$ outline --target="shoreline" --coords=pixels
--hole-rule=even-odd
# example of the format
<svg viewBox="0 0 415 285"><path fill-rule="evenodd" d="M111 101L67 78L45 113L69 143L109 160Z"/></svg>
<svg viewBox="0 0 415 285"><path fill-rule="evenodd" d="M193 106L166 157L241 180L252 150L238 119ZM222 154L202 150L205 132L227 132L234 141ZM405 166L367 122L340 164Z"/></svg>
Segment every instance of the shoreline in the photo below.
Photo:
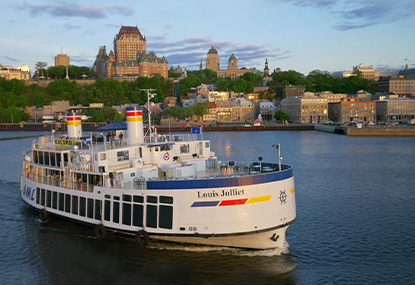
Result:
<svg viewBox="0 0 415 285"><path fill-rule="evenodd" d="M415 136L415 127L409 126L380 126L359 128L353 127L346 127L306 124L292 124L288 125L278 124L269 124L271 125L259 126L231 125L205 126L203 128L203 132L237 131L319 131L337 134L341 134L349 136ZM56 123L8 123L4 124L0 124L0 131L50 131L55 130L61 132L66 132L67 128L66 124ZM156 126L159 133L178 132L191 132L191 126L182 127L178 126L171 127L165 126ZM106 123L93 123L87 122L82 124L83 131L94 131L99 127L106 125Z"/></svg>

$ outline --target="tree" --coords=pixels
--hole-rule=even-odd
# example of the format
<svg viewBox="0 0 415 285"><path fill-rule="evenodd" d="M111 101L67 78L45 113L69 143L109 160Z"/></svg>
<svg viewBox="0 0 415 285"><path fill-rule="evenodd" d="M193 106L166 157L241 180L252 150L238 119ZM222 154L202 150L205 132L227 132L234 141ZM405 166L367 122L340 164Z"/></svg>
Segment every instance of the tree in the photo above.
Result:
<svg viewBox="0 0 415 285"><path fill-rule="evenodd" d="M289 115L285 113L280 110L279 110L275 112L274 117L277 121L286 121L290 119Z"/></svg>
<svg viewBox="0 0 415 285"><path fill-rule="evenodd" d="M38 74L41 72L41 75L44 76L44 71L47 66L47 63L45 62L40 61L36 63L35 66L36 70Z"/></svg>
<svg viewBox="0 0 415 285"><path fill-rule="evenodd" d="M192 107L193 111L193 114L197 116L198 118L199 121L201 116L202 117L204 115L209 113L209 104L207 103L197 103Z"/></svg>

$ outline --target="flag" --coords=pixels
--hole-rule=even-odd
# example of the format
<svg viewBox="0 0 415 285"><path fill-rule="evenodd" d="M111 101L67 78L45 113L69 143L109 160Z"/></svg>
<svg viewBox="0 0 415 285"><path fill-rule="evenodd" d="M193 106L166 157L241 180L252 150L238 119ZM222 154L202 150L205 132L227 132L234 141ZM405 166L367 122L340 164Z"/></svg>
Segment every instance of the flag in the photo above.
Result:
<svg viewBox="0 0 415 285"><path fill-rule="evenodd" d="M91 144L91 137L89 137L85 139L85 143L86 145Z"/></svg>
<svg viewBox="0 0 415 285"><path fill-rule="evenodd" d="M191 129L191 133L195 134L199 134L201 132L201 128L199 127L192 127Z"/></svg>
<svg viewBox="0 0 415 285"><path fill-rule="evenodd" d="M280 147L276 144L275 144L271 146L275 148L277 149Z"/></svg>

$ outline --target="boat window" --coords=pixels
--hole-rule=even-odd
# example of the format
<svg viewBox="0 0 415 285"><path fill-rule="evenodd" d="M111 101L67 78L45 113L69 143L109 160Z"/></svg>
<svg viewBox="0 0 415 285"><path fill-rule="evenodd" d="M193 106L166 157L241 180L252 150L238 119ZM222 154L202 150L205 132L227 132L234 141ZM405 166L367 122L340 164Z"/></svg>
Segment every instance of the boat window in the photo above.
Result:
<svg viewBox="0 0 415 285"><path fill-rule="evenodd" d="M40 151L39 150L38 155L39 164L43 164L44 163L43 160L43 153L44 152Z"/></svg>
<svg viewBox="0 0 415 285"><path fill-rule="evenodd" d="M63 156L63 160L64 162L68 162L68 153L64 153Z"/></svg>
<svg viewBox="0 0 415 285"><path fill-rule="evenodd" d="M72 214L76 214L77 216L78 212L78 196L73 195L72 198Z"/></svg>
<svg viewBox="0 0 415 285"><path fill-rule="evenodd" d="M130 202L131 202L131 195L123 195L123 201Z"/></svg>
<svg viewBox="0 0 415 285"><path fill-rule="evenodd" d="M139 151L139 158L142 158L142 149L140 146Z"/></svg>
<svg viewBox="0 0 415 285"><path fill-rule="evenodd" d="M114 201L113 204L113 222L115 223L119 223L119 218L120 212L119 214L120 203Z"/></svg>
<svg viewBox="0 0 415 285"><path fill-rule="evenodd" d="M45 204L45 189L41 189L41 203L40 204L44 206Z"/></svg>
<svg viewBox="0 0 415 285"><path fill-rule="evenodd" d="M44 164L46 165L50 165L49 160L50 162L49 156L49 152L44 152Z"/></svg>
<svg viewBox="0 0 415 285"><path fill-rule="evenodd" d="M133 226L143 227L143 205L139 205L135 204L133 206Z"/></svg>
<svg viewBox="0 0 415 285"><path fill-rule="evenodd" d="M147 205L146 210L147 208L146 219L146 226L149 227L153 228L157 228L157 206L155 205Z"/></svg>
<svg viewBox="0 0 415 285"><path fill-rule="evenodd" d="M82 197L80 197L79 204L79 215L85 217L86 213L86 198Z"/></svg>
<svg viewBox="0 0 415 285"><path fill-rule="evenodd" d="M101 220L101 212L102 204L101 200L95 200L95 219L97 220Z"/></svg>
<svg viewBox="0 0 415 285"><path fill-rule="evenodd" d="M106 160L106 153L100 153L100 158L101 162L102 160Z"/></svg>
<svg viewBox="0 0 415 285"><path fill-rule="evenodd" d="M129 203L123 203L122 208L123 215L122 216L122 224L130 226L131 224L131 204Z"/></svg>
<svg viewBox="0 0 415 285"><path fill-rule="evenodd" d="M51 208L52 204L52 194L50 190L47 190L46 195L47 193L46 200L46 207L47 207Z"/></svg>
<svg viewBox="0 0 415 285"><path fill-rule="evenodd" d="M115 200L118 200L119 202L120 198L119 196L113 196L114 201Z"/></svg>
<svg viewBox="0 0 415 285"><path fill-rule="evenodd" d="M110 199L112 197L110 195L106 194L105 197L106 199Z"/></svg>
<svg viewBox="0 0 415 285"><path fill-rule="evenodd" d="M117 161L122 161L129 160L129 153L126 149L126 151L121 151L117 152Z"/></svg>
<svg viewBox="0 0 415 285"><path fill-rule="evenodd" d="M59 167L61 167L61 153L56 153L56 165Z"/></svg>
<svg viewBox="0 0 415 285"><path fill-rule="evenodd" d="M205 144L205 148L209 148L209 144L210 146L209 142L206 142Z"/></svg>
<svg viewBox="0 0 415 285"><path fill-rule="evenodd" d="M57 209L57 201L58 203L57 199L58 195L57 195L58 193L54 191L52 194L52 207L53 209Z"/></svg>
<svg viewBox="0 0 415 285"><path fill-rule="evenodd" d="M59 203L58 208L60 211L64 211L64 195L63 193L59 193Z"/></svg>
<svg viewBox="0 0 415 285"><path fill-rule="evenodd" d="M160 203L169 204L173 204L173 197L165 196L160 196Z"/></svg>
<svg viewBox="0 0 415 285"><path fill-rule="evenodd" d="M147 202L149 203L153 203L157 204L157 197L155 196L147 196Z"/></svg>
<svg viewBox="0 0 415 285"><path fill-rule="evenodd" d="M162 151L169 151L170 150L170 146L168 145L164 145L166 146L161 146L160 149Z"/></svg>
<svg viewBox="0 0 415 285"><path fill-rule="evenodd" d="M173 212L173 208L172 206L168 206L160 205L159 208L159 227L162 228L168 229L172 229Z"/></svg>
<svg viewBox="0 0 415 285"><path fill-rule="evenodd" d="M71 195L67 194L65 194L65 212L70 213L71 199Z"/></svg>
<svg viewBox="0 0 415 285"><path fill-rule="evenodd" d="M94 208L94 200L89 198L88 198L87 203L87 217L92 219L93 218Z"/></svg>
<svg viewBox="0 0 415 285"><path fill-rule="evenodd" d="M158 152L159 151L159 147L155 147L155 151Z"/></svg>
<svg viewBox="0 0 415 285"><path fill-rule="evenodd" d="M111 205L111 201L107 200L105 200L104 205L104 220L109 221L110 221Z"/></svg>
<svg viewBox="0 0 415 285"><path fill-rule="evenodd" d="M189 153L189 144L181 144L180 147L180 153Z"/></svg>
<svg viewBox="0 0 415 285"><path fill-rule="evenodd" d="M137 203L143 203L144 201L144 200L143 196L133 196L133 201Z"/></svg>
<svg viewBox="0 0 415 285"><path fill-rule="evenodd" d="M38 163L38 151L33 151L33 157L34 163Z"/></svg>
<svg viewBox="0 0 415 285"><path fill-rule="evenodd" d="M50 158L51 166L56 166L56 160L55 153L53 152L50 153Z"/></svg>
<svg viewBox="0 0 415 285"><path fill-rule="evenodd" d="M40 202L40 188L36 188L36 204L39 204Z"/></svg>

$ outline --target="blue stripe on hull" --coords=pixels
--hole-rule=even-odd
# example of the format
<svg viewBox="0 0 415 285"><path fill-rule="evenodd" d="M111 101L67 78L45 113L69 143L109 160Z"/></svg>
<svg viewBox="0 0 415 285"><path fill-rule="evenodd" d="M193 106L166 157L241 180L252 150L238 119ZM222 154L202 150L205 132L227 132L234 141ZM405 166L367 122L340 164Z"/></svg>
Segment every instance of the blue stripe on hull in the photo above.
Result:
<svg viewBox="0 0 415 285"><path fill-rule="evenodd" d="M219 188L252 185L284 180L289 178L293 176L292 168L279 172L266 173L247 176L222 178L208 179L184 180L160 181L147 181L147 189L155 189L153 190L162 189L164 190L169 189L190 189L213 188Z"/></svg>

